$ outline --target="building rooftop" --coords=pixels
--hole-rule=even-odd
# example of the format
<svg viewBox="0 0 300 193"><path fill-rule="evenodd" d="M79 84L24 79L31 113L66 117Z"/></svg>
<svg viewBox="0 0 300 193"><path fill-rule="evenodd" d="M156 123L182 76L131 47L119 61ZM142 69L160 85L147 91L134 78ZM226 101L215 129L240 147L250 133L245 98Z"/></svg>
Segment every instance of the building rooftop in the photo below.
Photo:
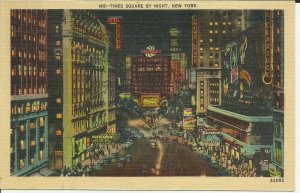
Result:
<svg viewBox="0 0 300 193"><path fill-rule="evenodd" d="M258 109L249 109L243 108L232 107L232 108L221 106L208 106L208 110L224 115L241 120L249 122L272 122L273 118L271 112L265 112L261 111Z"/></svg>

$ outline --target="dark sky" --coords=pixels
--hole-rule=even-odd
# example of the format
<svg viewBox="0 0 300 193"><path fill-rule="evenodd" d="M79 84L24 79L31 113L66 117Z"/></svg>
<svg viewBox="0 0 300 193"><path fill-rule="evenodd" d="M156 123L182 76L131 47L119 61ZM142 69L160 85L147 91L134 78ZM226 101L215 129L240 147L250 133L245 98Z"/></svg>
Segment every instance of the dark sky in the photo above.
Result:
<svg viewBox="0 0 300 193"><path fill-rule="evenodd" d="M124 54L129 54L134 55L139 54L139 51L149 45L154 45L156 49L162 49L162 54L166 53L170 45L169 34L169 30L173 27L178 28L181 32L181 40L182 51L188 54L191 48L191 16L194 14L190 11L147 11L106 11L102 10L96 13L102 22L106 24L107 17L112 16L122 16L123 20L122 27L122 43Z"/></svg>

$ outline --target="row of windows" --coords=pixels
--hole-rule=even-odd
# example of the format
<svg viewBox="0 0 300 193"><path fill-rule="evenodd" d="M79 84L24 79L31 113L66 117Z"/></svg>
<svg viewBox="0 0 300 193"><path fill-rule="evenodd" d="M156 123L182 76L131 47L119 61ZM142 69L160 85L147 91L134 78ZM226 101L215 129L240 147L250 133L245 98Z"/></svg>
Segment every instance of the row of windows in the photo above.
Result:
<svg viewBox="0 0 300 193"><path fill-rule="evenodd" d="M22 89L20 84L18 85L14 84L13 86L12 84L11 93L13 95L18 95L35 94L42 94L47 93L47 88L45 84L39 84L38 87L35 87L35 84L33 87L25 88L24 89L24 85Z"/></svg>
<svg viewBox="0 0 300 193"><path fill-rule="evenodd" d="M47 20L45 19L46 13L47 15L46 11L36 10L38 11L22 10L11 10L11 15L12 19L16 19L17 21L21 21L26 23L31 24L34 26L35 26L37 22L37 25L38 27L43 28L45 29L47 25Z"/></svg>
<svg viewBox="0 0 300 193"><path fill-rule="evenodd" d="M211 34L215 33L213 34L218 34L219 32L219 30L209 30L210 35ZM220 33L226 34L228 32L225 30L220 30Z"/></svg>
<svg viewBox="0 0 300 193"><path fill-rule="evenodd" d="M156 57L152 58L145 58L147 57L143 58L142 57L138 58L133 58L133 61L136 62L167 62L169 61L165 58Z"/></svg>
<svg viewBox="0 0 300 193"><path fill-rule="evenodd" d="M38 50L37 54L37 58L36 59L36 54L34 53L24 51L22 52L20 47L13 46L12 50L11 51L11 56L14 57L25 59L30 59L35 60L37 59L41 61L47 61L47 53L46 51Z"/></svg>
<svg viewBox="0 0 300 193"><path fill-rule="evenodd" d="M24 158L23 158L19 159L18 167L19 165L18 169L23 169L21 168L25 167ZM44 158L44 150L39 150L38 159L41 160ZM29 160L29 164L31 165L35 164L35 160L32 156Z"/></svg>
<svg viewBox="0 0 300 193"><path fill-rule="evenodd" d="M13 65L11 72L12 77L17 76L28 76L41 77L45 78L47 73L47 68L40 67L38 68L35 66L31 66L31 63L28 63L28 67L25 65L17 65L19 66Z"/></svg>
<svg viewBox="0 0 300 193"><path fill-rule="evenodd" d="M214 22L210 21L209 24L211 26L215 25L216 26L220 25L219 24L219 22ZM225 22L222 22L223 25L227 25L226 24L230 26L231 24L232 26L232 22L228 21L228 22L223 21ZM220 23L221 23L221 22L220 21Z"/></svg>
<svg viewBox="0 0 300 193"><path fill-rule="evenodd" d="M13 115L17 115L29 113L41 111L43 111L47 110L47 105L49 104L45 101L32 101L34 102L30 102L18 104L13 105L11 109L11 114Z"/></svg>
<svg viewBox="0 0 300 193"><path fill-rule="evenodd" d="M36 119L35 121L34 119L29 123L28 123L27 127L30 129L36 129L36 125L37 126L40 128L44 126L44 117L40 117L37 119L37 123L38 125L35 124ZM18 129L19 133L24 133L25 131L25 124L20 124L18 128L15 129ZM13 128L12 130L11 128L11 134L15 133L14 132Z"/></svg>

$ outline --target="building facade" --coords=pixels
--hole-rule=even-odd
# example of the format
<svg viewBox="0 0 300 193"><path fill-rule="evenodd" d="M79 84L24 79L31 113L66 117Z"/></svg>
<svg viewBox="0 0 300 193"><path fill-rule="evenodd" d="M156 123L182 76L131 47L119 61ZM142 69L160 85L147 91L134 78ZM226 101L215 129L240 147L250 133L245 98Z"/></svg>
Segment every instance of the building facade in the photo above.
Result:
<svg viewBox="0 0 300 193"><path fill-rule="evenodd" d="M244 11L234 11L230 10L222 11L212 10L210 11L199 11L197 15L193 16L193 34L197 37L193 38L198 42L192 44L196 49L193 53L193 58L197 58L194 61L193 67L196 71L196 98L197 104L196 111L199 119L203 118L207 112L207 107L210 105L221 105L221 65L222 45L240 32L245 28L245 16Z"/></svg>
<svg viewBox="0 0 300 193"><path fill-rule="evenodd" d="M220 129L223 140L223 152L229 156L236 159L241 159L249 164L250 169L255 167L259 175L268 176L268 166L271 162L274 143L278 144L279 140L274 141L273 137L274 127L278 118L273 117L276 110L272 113L273 101L273 74L272 69L273 61L277 60L276 65L282 65L282 55L277 50L281 50L277 44L283 41L282 37L277 37L277 41L270 41L274 33L282 33L282 28L273 29L272 25L273 21L272 17L277 11L252 11L248 13L248 18L251 22L247 29L228 42L222 53L222 106L208 106L208 112L207 123L212 127ZM276 151L281 155L282 145ZM281 79L283 74L279 73L281 76L275 75ZM277 140L283 136L278 135ZM278 54L271 54L275 51ZM257 18L252 20L250 18Z"/></svg>
<svg viewBox="0 0 300 193"><path fill-rule="evenodd" d="M180 88L186 85L187 87L187 81L186 83L187 77L187 59L186 55L182 50L180 44L180 35L181 37L180 31L176 28L171 28L170 31L170 48L169 50L171 58L171 83L170 87L172 96L176 97L178 93Z"/></svg>
<svg viewBox="0 0 300 193"><path fill-rule="evenodd" d="M47 45L48 47L47 36L47 19L48 15L46 10L11 10L11 139L11 175L18 176L23 175L27 175L39 170L47 164L48 160L48 93L47 82L48 60Z"/></svg>
<svg viewBox="0 0 300 193"><path fill-rule="evenodd" d="M169 98L171 95L170 85L171 81L171 66L170 62L171 62L170 56L160 55L156 55L152 57L147 57L143 55L138 56L131 56L131 69L130 67L131 74L131 79L130 84L132 92L139 96L145 94L159 94L160 98L165 97Z"/></svg>
<svg viewBox="0 0 300 193"><path fill-rule="evenodd" d="M110 77L109 72L114 71L109 66L109 35L106 28L96 17L92 12L80 10L62 10L58 19L55 15L57 10L50 16L54 16L48 20L56 20L57 24L51 25L52 30L59 34L53 33L51 39L55 39L55 45L52 45L50 52L51 62L57 65L56 69L52 69L57 76L52 77L58 82L48 82L53 84L52 89L49 93L53 99L51 109L51 134L55 138L51 148L53 159L51 168L58 169L65 166L69 167L82 162L90 157L90 152L94 144L98 142L102 136L114 133L115 129L109 122L113 121L114 114L109 109L113 107L114 100L113 87L108 85L112 83L114 76ZM61 92L59 92L55 89L55 85L62 85ZM59 49L56 44L59 44Z"/></svg>
<svg viewBox="0 0 300 193"><path fill-rule="evenodd" d="M284 36L283 29L284 23L283 16L283 11L277 10L269 12L271 19L272 23L272 32L274 44L273 55L273 81L272 79L273 89L273 122L274 129L273 136L273 141L272 162L269 167L270 176L279 176L283 177L284 175L284 114L284 54L283 56L284 50L283 42Z"/></svg>

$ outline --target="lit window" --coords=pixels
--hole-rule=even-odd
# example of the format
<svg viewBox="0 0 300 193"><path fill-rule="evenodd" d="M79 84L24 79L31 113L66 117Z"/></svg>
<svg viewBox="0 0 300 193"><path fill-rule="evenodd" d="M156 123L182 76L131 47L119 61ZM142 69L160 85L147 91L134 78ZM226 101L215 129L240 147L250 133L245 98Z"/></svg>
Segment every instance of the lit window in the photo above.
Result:
<svg viewBox="0 0 300 193"><path fill-rule="evenodd" d="M226 25L226 22L223 22L223 25Z"/></svg>
<svg viewBox="0 0 300 193"><path fill-rule="evenodd" d="M56 33L60 32L59 31L59 26L56 26Z"/></svg>
<svg viewBox="0 0 300 193"><path fill-rule="evenodd" d="M209 30L209 33L212 34L213 32L213 30Z"/></svg>
<svg viewBox="0 0 300 193"><path fill-rule="evenodd" d="M61 74L61 70L60 69L56 69L56 74L59 75Z"/></svg>
<svg viewBox="0 0 300 193"><path fill-rule="evenodd" d="M61 136L62 135L62 131L59 129L55 131L55 135L57 136Z"/></svg>
<svg viewBox="0 0 300 193"><path fill-rule="evenodd" d="M210 47L210 50L213 50L213 47Z"/></svg>
<svg viewBox="0 0 300 193"><path fill-rule="evenodd" d="M218 22L215 22L215 25L218 25Z"/></svg>
<svg viewBox="0 0 300 193"><path fill-rule="evenodd" d="M203 50L203 46L200 46L200 50L202 51Z"/></svg>
<svg viewBox="0 0 300 193"><path fill-rule="evenodd" d="M203 39L200 39L200 42L203 43Z"/></svg>
<svg viewBox="0 0 300 193"><path fill-rule="evenodd" d="M24 140L20 140L20 148L21 150L25 149L25 147Z"/></svg>
<svg viewBox="0 0 300 193"><path fill-rule="evenodd" d="M56 60L60 60L61 58L61 53L60 52L56 52L55 57Z"/></svg>
<svg viewBox="0 0 300 193"><path fill-rule="evenodd" d="M56 116L57 119L62 119L62 113L57 113Z"/></svg>
<svg viewBox="0 0 300 193"><path fill-rule="evenodd" d="M56 45L59 46L61 45L61 41L56 41Z"/></svg>
<svg viewBox="0 0 300 193"><path fill-rule="evenodd" d="M231 25L231 22L228 22L228 25Z"/></svg>
<svg viewBox="0 0 300 193"><path fill-rule="evenodd" d="M218 34L218 30L215 30L215 33Z"/></svg>
<svg viewBox="0 0 300 193"><path fill-rule="evenodd" d="M209 22L209 25L212 26L213 24L213 22Z"/></svg>
<svg viewBox="0 0 300 193"><path fill-rule="evenodd" d="M56 98L56 103L61 103L61 98Z"/></svg>
<svg viewBox="0 0 300 193"><path fill-rule="evenodd" d="M209 39L209 42L213 42L213 39Z"/></svg>
<svg viewBox="0 0 300 193"><path fill-rule="evenodd" d="M40 127L44 126L44 118L42 117L41 116L39 121L40 123Z"/></svg>
<svg viewBox="0 0 300 193"><path fill-rule="evenodd" d="M223 34L226 34L226 32L227 31L223 30Z"/></svg>
<svg viewBox="0 0 300 193"><path fill-rule="evenodd" d="M24 161L25 160L21 159L19 161L19 168L23 168L24 166Z"/></svg>
<svg viewBox="0 0 300 193"><path fill-rule="evenodd" d="M215 50L219 50L219 48L217 47L215 47Z"/></svg>
<svg viewBox="0 0 300 193"><path fill-rule="evenodd" d="M40 160L43 159L43 150L40 150L39 153L39 158Z"/></svg>

